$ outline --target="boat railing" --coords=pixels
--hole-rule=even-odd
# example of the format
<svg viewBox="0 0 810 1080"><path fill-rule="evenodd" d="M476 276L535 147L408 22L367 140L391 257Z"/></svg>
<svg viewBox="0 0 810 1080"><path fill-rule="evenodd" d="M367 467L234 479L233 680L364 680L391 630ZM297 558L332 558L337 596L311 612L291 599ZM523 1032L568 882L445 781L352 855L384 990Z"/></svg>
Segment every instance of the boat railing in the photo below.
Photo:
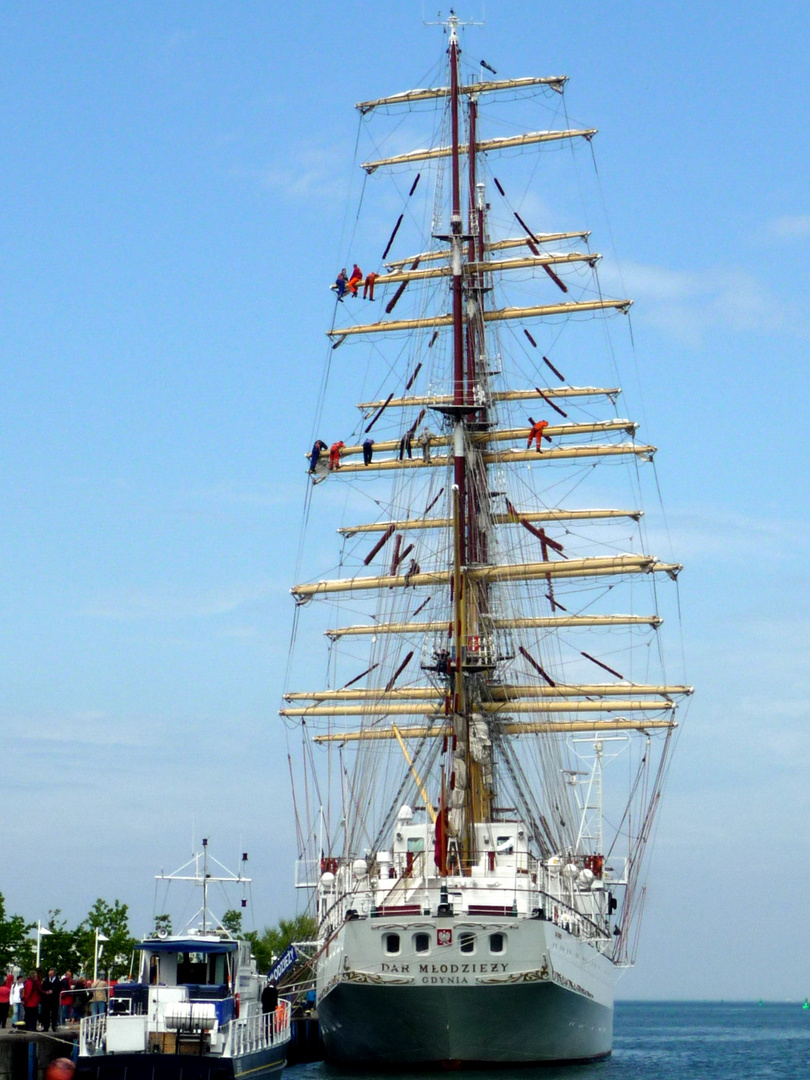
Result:
<svg viewBox="0 0 810 1080"><path fill-rule="evenodd" d="M539 892L540 904L538 911L540 917L557 925L578 937L585 939L603 939L609 935L605 926L600 925L561 898L542 891Z"/></svg>
<svg viewBox="0 0 810 1080"><path fill-rule="evenodd" d="M106 1041L107 1019L106 1014L97 1014L82 1018L80 1022L79 1035L79 1051L82 1056L91 1056L104 1051Z"/></svg>
<svg viewBox="0 0 810 1080"><path fill-rule="evenodd" d="M295 879L294 884L296 889L316 889L321 873L318 859L297 859L295 865Z"/></svg>
<svg viewBox="0 0 810 1080"><path fill-rule="evenodd" d="M109 1014L112 1016L123 1016L144 1015L147 1011L146 1005L143 1001L126 998L113 997L110 1001L109 1008Z"/></svg>
<svg viewBox="0 0 810 1080"><path fill-rule="evenodd" d="M510 638L492 633L468 635L463 660L465 668L481 669L495 667L498 661L512 658L514 654ZM454 644L447 634L426 634L422 642L421 669L443 675L447 675L456 658Z"/></svg>
<svg viewBox="0 0 810 1080"><path fill-rule="evenodd" d="M228 1024L228 1039L225 1051L226 1055L237 1056L258 1051L267 1047L285 1042L290 1039L290 1004L285 1000L280 1000L276 1009L271 1012L252 1015L235 1019Z"/></svg>

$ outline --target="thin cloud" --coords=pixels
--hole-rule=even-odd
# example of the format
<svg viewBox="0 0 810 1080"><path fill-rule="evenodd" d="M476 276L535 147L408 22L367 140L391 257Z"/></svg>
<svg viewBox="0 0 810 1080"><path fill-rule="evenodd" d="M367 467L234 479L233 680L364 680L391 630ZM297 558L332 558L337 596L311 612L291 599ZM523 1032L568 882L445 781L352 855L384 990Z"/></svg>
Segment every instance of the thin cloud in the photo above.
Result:
<svg viewBox="0 0 810 1080"><path fill-rule="evenodd" d="M763 237L767 240L783 242L794 240L803 240L810 236L810 214L802 214L798 215L785 215L776 218L767 223L763 230Z"/></svg>
<svg viewBox="0 0 810 1080"><path fill-rule="evenodd" d="M81 612L86 616L123 621L132 620L149 620L164 621L206 618L227 614L249 605L264 601L273 591L271 583L266 580L259 583L209 591L185 591L175 588L158 589L151 591L144 589L128 589L108 594L90 601Z"/></svg>
<svg viewBox="0 0 810 1080"><path fill-rule="evenodd" d="M722 556L724 560L736 560L747 561L767 550L771 559L795 557L796 549L795 537L800 534L799 523L772 515L749 516L739 513L718 511L714 508L691 506L687 509L667 511L666 526L658 524L646 530L647 547L657 550L668 550L670 545L686 563Z"/></svg>
<svg viewBox="0 0 810 1080"><path fill-rule="evenodd" d="M793 310L791 304L775 294L766 280L745 269L730 267L717 267L696 271L677 271L664 267L623 262L620 275L609 268L600 274L607 291L625 290L638 301L641 316L671 333L673 337L691 346L699 347L707 333L720 329L738 333L792 332L806 338L810 329L805 314Z"/></svg>
<svg viewBox="0 0 810 1080"><path fill-rule="evenodd" d="M240 176L257 181L262 187L282 194L285 198L296 201L317 196L330 200L335 198L335 161L346 161L346 148L343 144L329 147L311 145L287 148L285 154L274 156L274 166L259 170L237 170ZM281 161L285 162L284 167L278 167Z"/></svg>

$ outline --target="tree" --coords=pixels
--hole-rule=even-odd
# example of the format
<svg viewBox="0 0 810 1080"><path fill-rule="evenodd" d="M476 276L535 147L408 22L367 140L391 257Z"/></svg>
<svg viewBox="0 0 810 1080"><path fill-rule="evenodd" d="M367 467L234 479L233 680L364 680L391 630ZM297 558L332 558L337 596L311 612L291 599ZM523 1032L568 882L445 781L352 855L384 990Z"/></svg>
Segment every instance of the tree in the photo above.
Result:
<svg viewBox="0 0 810 1080"><path fill-rule="evenodd" d="M76 940L76 932L67 929L66 920L60 920L61 909L50 910L47 926L50 934L41 936L41 967L46 971L51 967L55 968L58 974L62 975L68 970L73 971L78 968L79 955Z"/></svg>
<svg viewBox="0 0 810 1080"><path fill-rule="evenodd" d="M4 895L0 892L0 973L4 972L8 966L19 966L27 972L33 965L36 956L27 935L36 925L32 923L26 923L23 917L16 915L6 915Z"/></svg>
<svg viewBox="0 0 810 1080"><path fill-rule="evenodd" d="M263 972L268 971L275 959L293 942L312 941L317 937L317 924L315 919L308 915L302 914L290 920L281 919L276 928L266 927L262 933L252 931L245 934L245 938L250 941L259 970Z"/></svg>
<svg viewBox="0 0 810 1080"><path fill-rule="evenodd" d="M154 920L155 924L154 929L156 933L165 932L167 935L172 933L172 925L171 916L167 913L156 915Z"/></svg>
<svg viewBox="0 0 810 1080"><path fill-rule="evenodd" d="M130 935L128 921L128 906L115 899L113 906L99 897L94 904L87 916L75 931L76 944L82 967L88 973L92 971L94 964L94 951L97 931L109 940L99 947L99 954L104 958L99 960L99 969L114 977L129 970L131 955L136 943L135 939Z"/></svg>
<svg viewBox="0 0 810 1080"><path fill-rule="evenodd" d="M221 921L223 927L235 938L239 938L243 936L242 925L242 911L235 909L229 909L224 914Z"/></svg>

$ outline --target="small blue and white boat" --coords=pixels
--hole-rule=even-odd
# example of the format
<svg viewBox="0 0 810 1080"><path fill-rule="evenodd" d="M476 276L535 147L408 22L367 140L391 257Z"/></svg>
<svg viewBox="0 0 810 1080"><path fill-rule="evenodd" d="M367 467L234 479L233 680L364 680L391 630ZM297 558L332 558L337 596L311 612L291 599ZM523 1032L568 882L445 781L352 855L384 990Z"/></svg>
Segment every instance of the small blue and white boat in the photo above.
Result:
<svg viewBox="0 0 810 1080"><path fill-rule="evenodd" d="M171 875L167 879L193 880L203 886L202 925L175 935L162 929L143 939L137 947L141 955L136 979L112 986L108 1014L86 1017L80 1024L77 1080L233 1080L250 1075L253 1080L271 1080L283 1071L290 1041L290 1004L282 999L268 1011L263 1011L262 994L265 980L260 977L249 941L235 939L207 910L207 887L214 881L245 881L249 879L212 877L208 872L206 840L201 854L195 856L195 877Z"/></svg>

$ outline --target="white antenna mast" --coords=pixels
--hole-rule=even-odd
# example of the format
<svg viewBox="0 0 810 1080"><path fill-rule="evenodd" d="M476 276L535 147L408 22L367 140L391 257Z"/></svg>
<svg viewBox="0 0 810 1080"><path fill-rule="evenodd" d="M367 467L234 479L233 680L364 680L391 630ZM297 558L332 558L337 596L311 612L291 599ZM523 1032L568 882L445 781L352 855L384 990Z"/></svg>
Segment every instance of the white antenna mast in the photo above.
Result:
<svg viewBox="0 0 810 1080"><path fill-rule="evenodd" d="M203 906L194 914L187 925L189 929L198 916L202 919L200 930L203 934L207 932L209 921L213 927L222 928L222 923L208 908L208 887L210 883L239 883L245 885L250 884L252 879L246 876L241 868L239 873L235 874L217 860L211 856L211 861L224 872L215 876L209 872L208 838L202 838L202 852L195 852L191 859L172 874L166 875L162 873L156 876L156 880L175 881L189 881L203 888ZM242 869L247 864L248 856L246 852L242 855ZM194 863L194 874L182 873ZM202 870L199 866L202 859ZM247 903L243 899L243 906Z"/></svg>

